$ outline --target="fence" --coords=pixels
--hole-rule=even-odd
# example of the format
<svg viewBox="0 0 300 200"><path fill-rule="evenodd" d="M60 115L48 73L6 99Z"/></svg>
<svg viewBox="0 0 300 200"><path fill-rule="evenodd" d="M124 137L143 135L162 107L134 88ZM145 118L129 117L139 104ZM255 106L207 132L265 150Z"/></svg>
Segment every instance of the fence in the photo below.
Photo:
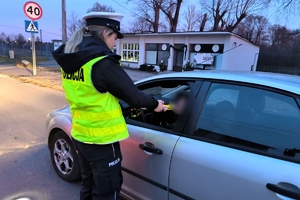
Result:
<svg viewBox="0 0 300 200"><path fill-rule="evenodd" d="M10 50L14 51L14 54L15 58L31 57L32 55L32 50L31 43L28 42L23 44L18 44L14 42L6 43L8 42L0 42L0 55L3 56L9 56L9 52ZM54 45L53 44L37 42L35 45L36 52L36 56L39 57L44 57L48 59L52 57L51 53L54 49Z"/></svg>
<svg viewBox="0 0 300 200"><path fill-rule="evenodd" d="M257 69L257 71L271 72L278 73L288 74L295 75L299 75L300 77L300 66L294 66L292 67L288 66L258 66Z"/></svg>

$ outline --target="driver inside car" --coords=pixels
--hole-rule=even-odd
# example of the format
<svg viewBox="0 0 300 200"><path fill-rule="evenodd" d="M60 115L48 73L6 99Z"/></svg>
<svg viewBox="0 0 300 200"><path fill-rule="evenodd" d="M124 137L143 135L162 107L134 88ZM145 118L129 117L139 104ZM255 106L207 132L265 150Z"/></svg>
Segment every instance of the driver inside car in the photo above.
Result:
<svg viewBox="0 0 300 200"><path fill-rule="evenodd" d="M151 112L147 112L148 108L130 108L127 112L126 114L127 118L133 119L139 121L158 126L163 127L169 129L173 129L177 121L178 117L178 116L182 115L187 101L190 96L190 92L185 91L181 91L177 93L176 93L174 97L170 98L169 103L168 105L165 105L165 110L163 110L167 112L155 113ZM127 106L122 106L125 107Z"/></svg>
<svg viewBox="0 0 300 200"><path fill-rule="evenodd" d="M190 95L190 93L186 91L181 91L177 93L174 98L170 100L170 108L175 114L174 118L175 118L173 123L171 124L166 123L160 125L162 126L169 129L173 129L176 123L178 116L180 116L183 112L183 110Z"/></svg>

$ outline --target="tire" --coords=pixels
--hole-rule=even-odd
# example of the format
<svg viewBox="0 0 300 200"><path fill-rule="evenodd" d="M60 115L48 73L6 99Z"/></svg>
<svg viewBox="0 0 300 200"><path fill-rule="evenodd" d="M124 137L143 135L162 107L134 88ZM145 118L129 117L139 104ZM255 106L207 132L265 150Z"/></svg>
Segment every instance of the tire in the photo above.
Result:
<svg viewBox="0 0 300 200"><path fill-rule="evenodd" d="M49 142L51 160L54 168L59 177L66 181L71 182L69 181L74 181L80 178L80 169L79 160L74 146L72 142L65 132L61 131L57 131L51 139L50 144Z"/></svg>

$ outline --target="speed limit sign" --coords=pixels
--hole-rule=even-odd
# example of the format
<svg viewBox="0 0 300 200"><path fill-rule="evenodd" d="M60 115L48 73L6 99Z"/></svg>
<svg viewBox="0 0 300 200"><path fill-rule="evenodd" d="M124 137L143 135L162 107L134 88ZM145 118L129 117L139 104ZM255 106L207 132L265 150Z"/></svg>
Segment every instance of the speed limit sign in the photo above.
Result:
<svg viewBox="0 0 300 200"><path fill-rule="evenodd" d="M38 4L34 2L30 1L30 2L25 3L23 8L24 12L28 18L30 18L32 20L37 20L41 18L43 13L42 10L41 6Z"/></svg>

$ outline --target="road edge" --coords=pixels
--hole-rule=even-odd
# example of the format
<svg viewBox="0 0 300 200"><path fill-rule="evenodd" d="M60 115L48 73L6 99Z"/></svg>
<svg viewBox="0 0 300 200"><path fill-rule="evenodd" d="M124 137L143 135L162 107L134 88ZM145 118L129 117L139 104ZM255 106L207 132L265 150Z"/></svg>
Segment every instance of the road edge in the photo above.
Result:
<svg viewBox="0 0 300 200"><path fill-rule="evenodd" d="M29 83L37 85L43 87L45 87L53 89L64 92L63 87L61 86L49 83L45 83L45 81L43 81L35 79L24 77L16 75L13 75L3 72L0 71L0 74L6 75L15 79L18 80L22 81L24 83ZM51 80L48 79L43 79L49 81Z"/></svg>

